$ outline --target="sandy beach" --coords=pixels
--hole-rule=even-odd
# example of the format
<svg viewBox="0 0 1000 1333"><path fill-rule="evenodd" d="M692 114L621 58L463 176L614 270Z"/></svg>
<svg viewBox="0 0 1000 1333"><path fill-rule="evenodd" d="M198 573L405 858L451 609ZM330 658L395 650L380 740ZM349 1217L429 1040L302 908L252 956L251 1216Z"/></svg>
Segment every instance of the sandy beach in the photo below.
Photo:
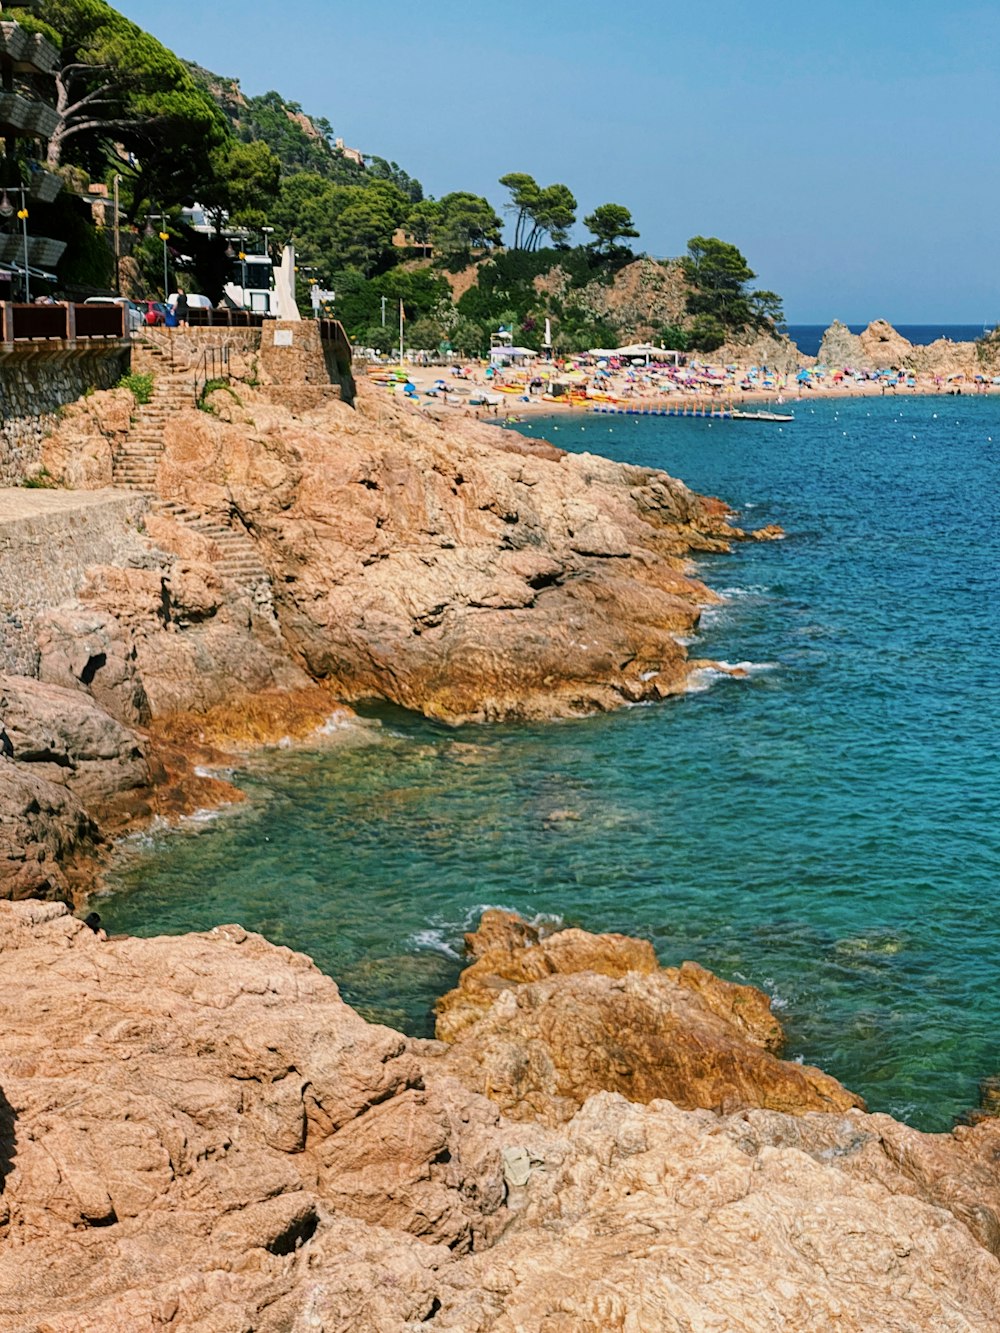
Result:
<svg viewBox="0 0 1000 1333"><path fill-rule="evenodd" d="M818 400L861 397L982 396L1000 392L1000 382L974 372L863 371L806 366L779 375L759 367L714 366L693 360L688 366L618 364L575 358L560 362L536 362L527 367L495 367L482 360L451 366L369 365L366 376L420 411L457 413L482 419L515 420L529 416L571 412L727 413L736 410L791 412L797 404Z"/></svg>

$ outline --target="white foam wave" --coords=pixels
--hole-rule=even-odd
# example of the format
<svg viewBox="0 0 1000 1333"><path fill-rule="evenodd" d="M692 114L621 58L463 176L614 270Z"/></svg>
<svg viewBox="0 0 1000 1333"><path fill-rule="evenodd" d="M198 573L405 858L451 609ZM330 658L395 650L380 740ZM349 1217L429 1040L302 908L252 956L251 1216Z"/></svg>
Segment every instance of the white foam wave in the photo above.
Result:
<svg viewBox="0 0 1000 1333"><path fill-rule="evenodd" d="M735 586L725 587L718 590L721 596L734 600L767 595L771 590L767 585L759 584L752 584L747 586Z"/></svg>
<svg viewBox="0 0 1000 1333"><path fill-rule="evenodd" d="M462 961L462 956L446 937L446 933L443 928L427 928L413 933L407 940L407 946L415 951L434 952L439 953L455 961Z"/></svg>
<svg viewBox="0 0 1000 1333"><path fill-rule="evenodd" d="M179 821L182 826L187 825L200 826L209 824L216 821L226 806L219 806L210 808L199 808Z"/></svg>
<svg viewBox="0 0 1000 1333"><path fill-rule="evenodd" d="M350 730L356 725L357 719L347 713L337 711L331 714L317 730L318 734L327 736L335 734L341 731Z"/></svg>
<svg viewBox="0 0 1000 1333"><path fill-rule="evenodd" d="M731 663L719 658L718 665L725 674L736 671L745 672L751 674L779 669L779 664L772 662L757 663L749 661L743 661L736 663Z"/></svg>
<svg viewBox="0 0 1000 1333"><path fill-rule="evenodd" d="M742 679L760 673L779 669L779 663L756 663L747 661L735 663L719 660L717 664L700 666L694 669L688 678L687 693L696 693L708 691L717 681L724 679Z"/></svg>

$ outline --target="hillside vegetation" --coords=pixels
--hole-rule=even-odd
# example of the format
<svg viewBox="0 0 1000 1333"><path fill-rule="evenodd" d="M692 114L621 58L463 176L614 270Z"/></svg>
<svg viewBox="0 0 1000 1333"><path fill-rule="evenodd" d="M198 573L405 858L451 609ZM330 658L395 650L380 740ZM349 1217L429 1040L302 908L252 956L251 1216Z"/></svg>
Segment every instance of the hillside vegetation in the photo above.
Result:
<svg viewBox="0 0 1000 1333"><path fill-rule="evenodd" d="M714 238L692 237L685 257L662 261L637 257L631 245L640 238L627 206L607 201L578 219L579 203L566 183L543 184L517 170L500 177L501 204L460 188L432 199L403 167L376 154L345 148L327 119L312 116L274 90L249 98L237 81L182 60L102 0L46 0L44 23L16 6L3 14L46 34L62 51L54 88L37 90L57 107L60 123L44 147L45 163L83 193L93 184L119 183L131 283L145 294L162 288L165 236L169 287L183 274L189 286L217 299L233 266L233 251L293 240L299 262L299 298L308 310L310 283L336 295L327 304L357 342L385 350L397 341L400 304L409 345L480 353L499 325L510 329L518 343L540 347L548 319L557 353L642 337L683 349L712 350L736 335L773 330L782 317L779 297L752 289L754 275L737 247ZM114 277L110 246L84 224L78 203L67 190L55 204L38 207L43 233L72 240L58 277L65 288L79 292L111 287ZM186 226L181 210L197 201L203 206L215 232L206 236ZM15 184L29 164L4 158L5 184ZM590 236L584 244L571 243L579 222ZM506 247L501 212L508 218Z"/></svg>

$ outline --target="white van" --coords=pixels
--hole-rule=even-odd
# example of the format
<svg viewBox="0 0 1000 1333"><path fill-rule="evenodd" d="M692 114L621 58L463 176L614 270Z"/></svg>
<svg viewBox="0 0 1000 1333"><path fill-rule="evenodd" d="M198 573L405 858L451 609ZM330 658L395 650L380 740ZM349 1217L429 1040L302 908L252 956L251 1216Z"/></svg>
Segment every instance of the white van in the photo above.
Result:
<svg viewBox="0 0 1000 1333"><path fill-rule="evenodd" d="M137 303L123 296L99 296L86 298L84 304L113 304L123 306L126 311L126 325L128 333L133 333L145 327L145 309Z"/></svg>
<svg viewBox="0 0 1000 1333"><path fill-rule="evenodd" d="M196 308L209 310L213 309L213 305L210 299L205 295L194 293L188 293L187 297L188 309ZM167 299L167 303L172 309L175 308L178 297L178 292L172 292Z"/></svg>

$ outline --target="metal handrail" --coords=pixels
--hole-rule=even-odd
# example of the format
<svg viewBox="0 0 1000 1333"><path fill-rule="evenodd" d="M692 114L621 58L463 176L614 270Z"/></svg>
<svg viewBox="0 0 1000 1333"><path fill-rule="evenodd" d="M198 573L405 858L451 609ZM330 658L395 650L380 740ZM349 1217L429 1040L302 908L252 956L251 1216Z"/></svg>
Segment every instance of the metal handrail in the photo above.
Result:
<svg viewBox="0 0 1000 1333"><path fill-rule="evenodd" d="M210 346L203 349L195 368L194 389L195 403L200 402L200 395L211 380L218 379L231 382L230 355L233 345L227 341L218 346Z"/></svg>

